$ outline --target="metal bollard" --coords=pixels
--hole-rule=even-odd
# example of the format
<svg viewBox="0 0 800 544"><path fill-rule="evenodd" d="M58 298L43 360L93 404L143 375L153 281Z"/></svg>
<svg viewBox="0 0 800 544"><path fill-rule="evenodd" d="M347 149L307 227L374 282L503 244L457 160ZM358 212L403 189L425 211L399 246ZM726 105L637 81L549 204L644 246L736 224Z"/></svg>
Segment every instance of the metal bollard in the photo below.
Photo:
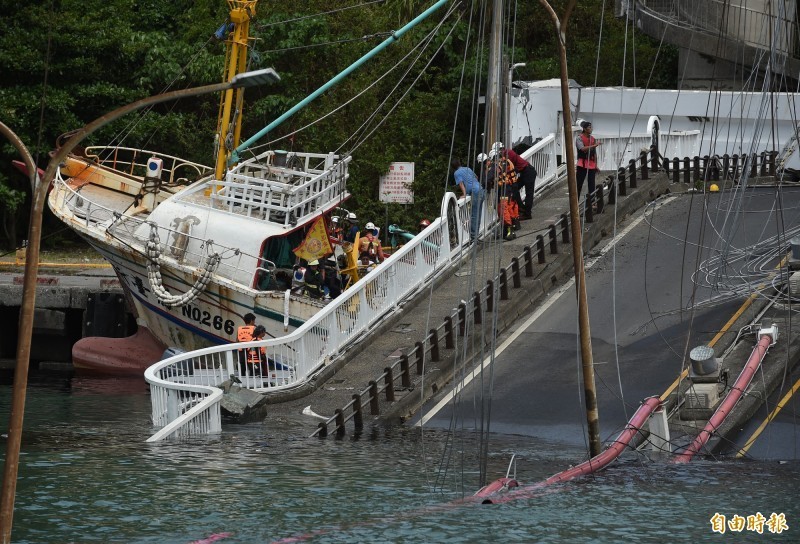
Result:
<svg viewBox="0 0 800 544"><path fill-rule="evenodd" d="M640 164L641 180L649 180L648 173L648 160L646 151L642 151L640 154Z"/></svg>
<svg viewBox="0 0 800 544"><path fill-rule="evenodd" d="M519 261L517 257L513 257L511 261L512 279L513 287L517 288L521 287L521 281L520 272Z"/></svg>
<svg viewBox="0 0 800 544"><path fill-rule="evenodd" d="M607 181L609 190L608 197L608 202L611 206L616 203L617 188L616 187L616 181L613 176L607 176Z"/></svg>
<svg viewBox="0 0 800 544"><path fill-rule="evenodd" d="M337 437L341 437L345 435L345 420L343 411L338 408L334 410L336 425L336 433Z"/></svg>
<svg viewBox="0 0 800 544"><path fill-rule="evenodd" d="M629 185L631 189L637 188L637 174L636 161L632 159L629 162Z"/></svg>
<svg viewBox="0 0 800 544"><path fill-rule="evenodd" d="M532 250L530 246L525 246L524 250L525 272L527 278L533 276Z"/></svg>
<svg viewBox="0 0 800 544"><path fill-rule="evenodd" d="M486 293L486 312L494 312L494 281L490 279L491 280L487 280Z"/></svg>
<svg viewBox="0 0 800 544"><path fill-rule="evenodd" d="M548 228L548 234L550 250L550 254L558 254L558 246L556 228L555 224L550 224Z"/></svg>
<svg viewBox="0 0 800 544"><path fill-rule="evenodd" d="M447 315L444 319L445 327L445 345L446 349L454 349L455 342L454 341L453 326L452 317Z"/></svg>
<svg viewBox="0 0 800 544"><path fill-rule="evenodd" d="M393 372L390 366L384 369L385 379L385 390L386 400L389 402L395 402L394 385Z"/></svg>
<svg viewBox="0 0 800 544"><path fill-rule="evenodd" d="M473 292L473 304L474 308L473 312L474 324L479 325L477 324L482 324L482 316L481 307L480 292Z"/></svg>
<svg viewBox="0 0 800 544"><path fill-rule="evenodd" d="M425 352L423 343L418 341L419 342L415 342L416 362L416 367L417 375L422 375L424 370L424 358Z"/></svg>
<svg viewBox="0 0 800 544"><path fill-rule="evenodd" d="M430 329L431 344L431 348L430 352L431 356L431 361L435 362L439 362L440 360L439 342L438 337L438 332L437 328Z"/></svg>
<svg viewBox="0 0 800 544"><path fill-rule="evenodd" d="M370 407L370 411L371 415L380 415L380 405L378 395L379 395L378 390L377 382L373 380L369 381Z"/></svg>
<svg viewBox="0 0 800 544"><path fill-rule="evenodd" d="M544 239L542 235L536 235L537 245L537 256L539 264L544 264L546 261L545 252L545 248Z"/></svg>
<svg viewBox="0 0 800 544"><path fill-rule="evenodd" d="M464 337L465 332L466 318L465 320L466 312L466 306L464 303L460 303L458 307L458 313L459 335Z"/></svg>
<svg viewBox="0 0 800 544"><path fill-rule="evenodd" d="M404 353L400 358L401 380L402 386L407 388L411 386L410 370L409 365L408 355Z"/></svg>
<svg viewBox="0 0 800 544"><path fill-rule="evenodd" d="M358 394L352 394L353 404L353 416L354 426L356 431L361 431L363 428L363 420L361 400L361 396Z"/></svg>
<svg viewBox="0 0 800 544"><path fill-rule="evenodd" d="M317 433L320 439L321 438L325 438L328 436L328 432L327 423L325 422L320 422L318 425L318 429Z"/></svg>
<svg viewBox="0 0 800 544"><path fill-rule="evenodd" d="M570 242L569 220L566 213L562 213L560 221L562 232L562 242L566 244ZM602 193L602 184L601 182L600 187L601 195ZM600 209L600 206L597 207Z"/></svg>
<svg viewBox="0 0 800 544"><path fill-rule="evenodd" d="M500 300L507 300L509 299L507 283L507 274L505 268L501 268L499 273L500 291Z"/></svg>
<svg viewBox="0 0 800 544"><path fill-rule="evenodd" d="M688 157L684 157L683 162L684 166L683 175L684 182L687 186L691 184L691 169L690 165L691 159ZM677 159L675 159L676 163L677 165Z"/></svg>
<svg viewBox="0 0 800 544"><path fill-rule="evenodd" d="M618 187L619 195L624 196L628 195L627 194L626 179L625 168L618 168Z"/></svg>

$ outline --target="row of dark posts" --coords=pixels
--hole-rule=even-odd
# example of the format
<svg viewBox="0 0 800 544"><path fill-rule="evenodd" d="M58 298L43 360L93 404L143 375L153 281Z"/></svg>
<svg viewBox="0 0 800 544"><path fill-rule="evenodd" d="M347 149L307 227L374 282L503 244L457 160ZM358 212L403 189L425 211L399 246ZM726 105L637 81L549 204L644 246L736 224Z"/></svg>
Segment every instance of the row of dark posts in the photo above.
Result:
<svg viewBox="0 0 800 544"><path fill-rule="evenodd" d="M488 280L482 290L474 292L468 303L461 303L453 315L448 316L409 352L402 355L396 363L384 369L383 374L370 382L367 388L352 396L352 401L343 408L335 410L334 416L319 424L312 436L327 437L330 431L340 437L346 435L346 423L352 419L355 432L363 430L365 405L373 416L380 415L380 395L384 395L386 402L395 402L395 383L397 379L404 390L412 387L412 366L416 375L423 375L425 358L428 353L431 362L441 361L441 341L446 349L455 349L455 335L466 336L468 323L467 312L469 307L473 324L482 324L483 313L496 311L495 284L501 301L509 298L509 276L512 288L521 288L521 273L528 277L534 276L534 257L539 265L546 264L546 250L554 255L559 253L559 234L563 244L570 243L570 226L567 214L563 214L549 224L546 235L537 235L535 247L526 246L520 256L512 258L511 263L502 269L494 280ZM598 183L592 200L597 204L597 213L601 212L605 204L615 205L617 196L626 196L628 188L637 189L639 180L648 180L651 171L658 172L661 166L674 182L680 182L679 174L683 175L683 182L707 180L731 179L746 163L746 156L699 157L683 159L683 169L679 159L663 159L654 145L647 151L643 150L638 158L630 160L627 168L620 168L616 174L608 177L605 184ZM776 151L751 156L750 166L752 175L774 175ZM585 220L589 223L593 222L594 211L584 198L582 205L585 210Z"/></svg>

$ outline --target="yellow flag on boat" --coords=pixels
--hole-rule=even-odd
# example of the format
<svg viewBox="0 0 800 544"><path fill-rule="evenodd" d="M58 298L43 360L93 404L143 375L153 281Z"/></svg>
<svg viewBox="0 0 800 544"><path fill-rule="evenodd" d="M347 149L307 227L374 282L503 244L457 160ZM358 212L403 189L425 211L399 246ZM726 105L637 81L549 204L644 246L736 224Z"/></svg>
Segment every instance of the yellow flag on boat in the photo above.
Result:
<svg viewBox="0 0 800 544"><path fill-rule="evenodd" d="M293 251L296 256L307 261L319 260L333 253L333 249L330 243L324 217L320 216L313 224L307 233L302 243L296 248Z"/></svg>

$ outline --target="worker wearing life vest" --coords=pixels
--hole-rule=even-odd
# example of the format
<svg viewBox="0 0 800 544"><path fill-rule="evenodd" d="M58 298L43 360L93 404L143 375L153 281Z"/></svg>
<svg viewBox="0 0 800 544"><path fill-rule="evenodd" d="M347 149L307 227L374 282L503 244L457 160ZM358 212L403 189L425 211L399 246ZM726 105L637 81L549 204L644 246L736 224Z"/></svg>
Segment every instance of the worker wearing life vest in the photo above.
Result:
<svg viewBox="0 0 800 544"><path fill-rule="evenodd" d="M237 329L237 342L247 342L252 340L255 328L255 321L256 317L253 313L246 313L243 317L245 324ZM240 373L244 375L246 368L245 364L246 362L246 357L244 349L239 349L238 354Z"/></svg>
<svg viewBox="0 0 800 544"><path fill-rule="evenodd" d="M368 222L365 227L366 231L365 235L360 237L359 242L359 258L363 264L365 260L369 263L373 263L377 264L381 262L385 259L380 240L375 234L376 228L372 222Z"/></svg>
<svg viewBox="0 0 800 544"><path fill-rule="evenodd" d="M266 365L266 348L262 346L263 347L253 347L247 348L247 367L250 375L257 376L263 375L265 369L262 369L262 363ZM251 339L252 341L263 340L266 333L266 329L263 325L259 325L254 328Z"/></svg>
<svg viewBox="0 0 800 544"><path fill-rule="evenodd" d="M583 131L576 137L575 142L578 158L576 172L578 196L580 195L584 181L588 176L588 188L587 205L590 205L593 199L595 190L595 176L597 169L597 149L601 144L591 135L593 128L591 122L587 121L582 121L580 125Z"/></svg>

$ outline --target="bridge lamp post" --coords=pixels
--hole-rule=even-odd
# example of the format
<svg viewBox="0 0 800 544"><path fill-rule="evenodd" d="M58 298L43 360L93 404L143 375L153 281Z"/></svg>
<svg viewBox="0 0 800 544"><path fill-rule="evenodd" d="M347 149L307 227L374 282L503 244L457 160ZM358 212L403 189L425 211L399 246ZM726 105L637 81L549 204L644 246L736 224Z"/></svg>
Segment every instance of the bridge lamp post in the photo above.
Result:
<svg viewBox="0 0 800 544"><path fill-rule="evenodd" d="M0 499L0 544L10 543L21 440L32 334L43 213L48 189L57 169L71 151L90 134L128 113L153 105L172 100L240 88L247 88L277 82L280 78L272 68L239 74L227 82L179 90L148 97L119 108L100 117L73 133L63 146L56 150L49 162L43 175L39 176L31 155L19 138L5 125L0 122L0 133L8 138L23 157L31 178L32 192L32 203L20 314L15 374L8 431L8 440Z"/></svg>

